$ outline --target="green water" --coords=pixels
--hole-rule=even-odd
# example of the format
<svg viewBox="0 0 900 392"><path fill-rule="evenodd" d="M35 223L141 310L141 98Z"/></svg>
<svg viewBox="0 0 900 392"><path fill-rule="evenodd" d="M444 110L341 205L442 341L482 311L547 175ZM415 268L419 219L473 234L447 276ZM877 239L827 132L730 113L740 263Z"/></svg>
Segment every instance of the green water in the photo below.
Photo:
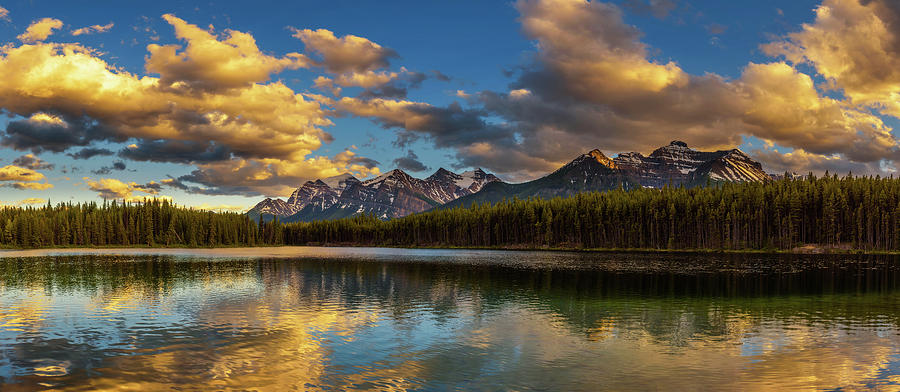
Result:
<svg viewBox="0 0 900 392"><path fill-rule="evenodd" d="M834 390L900 390L900 258L883 256L829 256L646 254L318 248L282 248L278 249L10 252L0 259L0 390L492 390Z"/></svg>

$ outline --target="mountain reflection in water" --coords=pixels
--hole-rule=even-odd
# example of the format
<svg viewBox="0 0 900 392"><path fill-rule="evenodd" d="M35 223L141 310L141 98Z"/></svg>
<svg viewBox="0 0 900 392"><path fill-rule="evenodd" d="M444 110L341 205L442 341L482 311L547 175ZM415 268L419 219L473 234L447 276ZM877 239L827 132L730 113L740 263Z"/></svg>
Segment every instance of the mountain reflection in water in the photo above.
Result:
<svg viewBox="0 0 900 392"><path fill-rule="evenodd" d="M301 250L293 257L232 257L192 252L163 255L120 254L44 255L0 259L0 390L134 390L181 389L334 390L357 389L398 390L489 390L714 389L723 390L900 388L900 260L885 256L809 256L530 252L331 249Z"/></svg>

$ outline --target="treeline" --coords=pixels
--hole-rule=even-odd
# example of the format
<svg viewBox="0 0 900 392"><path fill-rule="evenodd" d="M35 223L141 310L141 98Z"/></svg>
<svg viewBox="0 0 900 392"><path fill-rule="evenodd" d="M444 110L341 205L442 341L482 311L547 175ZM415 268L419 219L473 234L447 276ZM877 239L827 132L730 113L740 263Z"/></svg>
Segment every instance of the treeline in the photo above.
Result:
<svg viewBox="0 0 900 392"><path fill-rule="evenodd" d="M438 210L383 222L368 215L340 220L285 224L283 241L288 244L337 244L383 246L439 246L536 248L545 247L578 248L722 249L790 249L807 244L848 247L869 250L900 250L900 180L891 178L826 175L821 178L813 176L760 183L723 183L708 187L617 190L600 193L584 193L570 198L510 200L492 205L484 204L463 208Z"/></svg>
<svg viewBox="0 0 900 392"><path fill-rule="evenodd" d="M217 213L179 207L166 201L153 200L143 203L107 202L100 204L94 202L77 204L63 203L53 206L16 208L10 207L0 209L0 245L5 247L24 248L82 246L178 246L197 247L275 245L281 244L283 236L281 225L275 222L259 225L244 214L234 213Z"/></svg>
<svg viewBox="0 0 900 392"><path fill-rule="evenodd" d="M338 220L282 224L275 220L265 223L252 220L245 214L212 212L179 207L167 201L83 203L0 209L0 246L20 248L82 246L184 246L189 247L291 245L426 246L536 248L753 249L790 249L809 244L867 250L900 250L900 179L827 175L821 178L813 176L760 183L723 183L708 187L617 190L599 193L583 193L571 198L508 200L501 203L432 211L384 222L368 215Z"/></svg>

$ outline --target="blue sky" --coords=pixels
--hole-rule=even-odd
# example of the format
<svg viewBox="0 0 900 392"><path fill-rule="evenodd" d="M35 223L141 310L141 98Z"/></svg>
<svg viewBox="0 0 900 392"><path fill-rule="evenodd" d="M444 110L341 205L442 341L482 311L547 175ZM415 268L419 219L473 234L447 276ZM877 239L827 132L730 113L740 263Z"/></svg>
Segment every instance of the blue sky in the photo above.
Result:
<svg viewBox="0 0 900 392"><path fill-rule="evenodd" d="M403 167L422 178L441 166L462 171L479 165L511 181L530 179L585 151L598 148L610 155L629 150L647 153L667 139L682 139L699 148L740 148L762 161L768 170L892 172L896 116L890 112L890 88L882 98L865 95L868 86L847 72L837 74L828 62L842 54L813 52L817 38L803 26L829 25L815 10L830 6L833 18L885 14L879 1L861 5L854 0L805 1L732 1L626 0L607 3L570 0L524 0L520 2L463 1L445 2L396 1L210 2L200 5L169 1L83 4L74 2L0 1L7 14L0 22L0 39L8 46L1 60L10 64L24 46L54 45L50 61L66 59L65 44L91 49L89 57L105 62L111 75L174 81L162 99L174 99L172 106L200 117L221 114L235 121L252 117L239 109L253 102L235 101L232 109L205 108L204 100L226 101L245 89L278 83L326 111L313 117L328 122L291 129L290 125L253 123L255 135L275 134L288 138L304 135L316 139L307 153L268 152L265 146L254 149L248 135L217 136L217 130L190 131L189 125L153 112L153 120L121 118L114 109L97 111L111 95L88 98L65 89L61 81L92 77L73 68L45 80L46 92L0 86L0 106L7 115L0 122L9 136L15 126L44 126L34 114L45 113L62 122L81 115L104 129L102 135L50 148L35 140L52 133L32 133L28 142L5 139L0 148L0 164L35 170L45 178L24 181L51 185L14 187L15 175L0 190L0 200L11 205L25 200L82 201L150 195L170 197L187 206L249 208L264 195L283 196L304 181L349 170L362 178L395 168L395 159L415 157L418 164ZM312 61L271 70L262 78L234 76L183 50L202 41L176 35L177 22L211 34L212 40L225 41L229 29L252 36L259 51L251 56L285 59L295 52ZM119 152L170 139L221 148L225 153L216 160L195 161L167 150L147 161ZM338 65L322 55L349 34L374 45L375 62ZM149 45L179 45L187 66L164 64L151 71ZM362 88L348 81L337 94L315 81L326 77L338 86L340 76L385 74L391 81ZM44 37L22 39L28 27L47 17L63 24ZM326 29L338 39L318 44L292 36L302 29ZM776 73L792 84L812 80L811 95L793 97L796 89L765 82ZM112 154L77 160L68 156L86 148L108 149ZM27 69L8 77L25 80L31 72L46 72L36 61ZM890 65L894 52L879 46L872 55ZM772 113L771 101L784 100L792 113ZM77 28L110 25L88 34L72 35ZM763 45L781 42L792 50L763 50ZM159 134L147 121L158 121L170 128ZM384 86L400 87L406 94L385 92ZM654 77L668 78L664 85L649 85ZM897 82L890 74L877 87ZM66 130L56 130L52 137L64 138ZM751 72L748 64L765 64ZM296 164L319 157L318 163ZM890 35L894 26L884 19ZM171 13L179 22L162 17Z"/></svg>

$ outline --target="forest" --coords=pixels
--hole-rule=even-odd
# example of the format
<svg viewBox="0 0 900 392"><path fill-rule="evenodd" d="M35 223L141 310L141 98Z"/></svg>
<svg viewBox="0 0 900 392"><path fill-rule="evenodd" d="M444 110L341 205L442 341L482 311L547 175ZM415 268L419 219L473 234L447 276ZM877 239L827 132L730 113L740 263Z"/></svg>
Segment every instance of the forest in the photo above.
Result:
<svg viewBox="0 0 900 392"><path fill-rule="evenodd" d="M281 224L277 219L264 223L239 213L217 213L176 206L168 201L83 203L64 203L34 207L5 207L0 210L0 247L15 248L87 246L209 247L230 246L316 245L446 247L618 249L789 250L803 246L880 251L900 250L900 180L892 178L825 175L821 178L811 175L797 179L749 183L719 183L704 187L666 187L584 193L569 198L508 200L491 205L486 203L463 208L441 209L385 221L366 215L337 220Z"/></svg>
<svg viewBox="0 0 900 392"><path fill-rule="evenodd" d="M9 248L74 247L98 246L197 247L279 245L283 237L281 225L274 223L258 224L241 213L218 213L179 207L167 201L152 200L144 203L106 202L99 204L93 202L76 204L62 203L53 206L49 203L42 207L7 207L0 209L1 246Z"/></svg>
<svg viewBox="0 0 900 392"><path fill-rule="evenodd" d="M816 247L887 251L900 249L900 180L894 178L839 176L827 174L823 177L809 176L775 181L744 183L721 183L692 188L674 187L633 189L579 194L570 198L507 200L493 205L481 204L463 208L438 210L387 221L361 216L341 220L285 224L284 243L299 245L314 244L337 245L530 248L619 249L788 250L812 244Z"/></svg>

